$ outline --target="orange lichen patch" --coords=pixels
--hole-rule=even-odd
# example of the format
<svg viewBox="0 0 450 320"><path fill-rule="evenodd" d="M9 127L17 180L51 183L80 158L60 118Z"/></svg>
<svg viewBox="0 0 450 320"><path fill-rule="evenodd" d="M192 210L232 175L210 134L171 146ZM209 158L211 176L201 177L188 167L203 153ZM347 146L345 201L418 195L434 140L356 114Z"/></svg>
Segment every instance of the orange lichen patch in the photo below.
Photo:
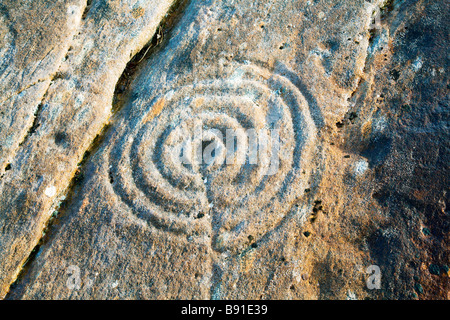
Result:
<svg viewBox="0 0 450 320"><path fill-rule="evenodd" d="M163 109L165 105L165 99L164 97L160 99L154 104L154 105L152 109L144 120L144 123L150 121L160 114Z"/></svg>
<svg viewBox="0 0 450 320"><path fill-rule="evenodd" d="M372 121L367 121L363 126L361 130L362 135L364 139L368 139L372 131Z"/></svg>
<svg viewBox="0 0 450 320"><path fill-rule="evenodd" d="M137 19L138 18L142 17L144 15L145 11L146 10L141 7L137 7L132 10L132 14L133 18Z"/></svg>
<svg viewBox="0 0 450 320"><path fill-rule="evenodd" d="M204 100L204 98L202 97L195 99L194 103L195 107L195 108L199 108L202 104L203 106Z"/></svg>

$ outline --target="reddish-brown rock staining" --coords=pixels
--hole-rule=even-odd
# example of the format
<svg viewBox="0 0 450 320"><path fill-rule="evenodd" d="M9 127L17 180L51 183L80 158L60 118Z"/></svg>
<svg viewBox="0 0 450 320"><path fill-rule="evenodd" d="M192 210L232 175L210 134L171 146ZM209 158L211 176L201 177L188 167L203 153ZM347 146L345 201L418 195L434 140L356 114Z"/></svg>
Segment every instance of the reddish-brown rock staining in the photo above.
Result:
<svg viewBox="0 0 450 320"><path fill-rule="evenodd" d="M182 0L178 1L132 0L71 0L26 2L4 0L0 6L0 297L11 299L448 299L448 176L449 149L448 112L448 1L360 0L343 1L271 0Z"/></svg>

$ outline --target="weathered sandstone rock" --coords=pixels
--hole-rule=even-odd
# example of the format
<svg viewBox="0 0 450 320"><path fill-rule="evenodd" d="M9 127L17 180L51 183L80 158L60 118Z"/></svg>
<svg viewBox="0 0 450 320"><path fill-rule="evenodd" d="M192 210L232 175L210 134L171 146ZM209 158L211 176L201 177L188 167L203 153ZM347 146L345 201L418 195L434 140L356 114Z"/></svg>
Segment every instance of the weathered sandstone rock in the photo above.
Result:
<svg viewBox="0 0 450 320"><path fill-rule="evenodd" d="M22 267L22 273L9 291L9 299L406 299L423 298L448 299L448 148L448 1L306 1L192 0L176 13L182 18L157 48L149 49L150 57L132 61L119 80L127 62L152 36L171 3L139 2L139 10L133 2L93 1L86 17L80 21L67 58L57 68L58 80L49 67L48 85L32 131L21 145L9 150L11 166L0 181L1 288L4 295ZM51 214L57 215L25 266L21 267L40 238ZM366 283L372 272L381 272L380 289ZM84 153L89 149L69 190L66 190ZM116 86L113 115L106 127ZM12 117L26 130L31 124ZM64 194L66 199L60 208L58 202ZM66 30L68 40L74 31Z"/></svg>
<svg viewBox="0 0 450 320"><path fill-rule="evenodd" d="M173 1L95 1L91 3L71 1L42 1L20 5L13 1L2 4L1 32L11 30L3 39L6 45L2 60L2 76L5 80L2 102L2 169L8 169L0 181L0 228L1 232L0 295L4 294L41 236L46 223L69 184L84 153L109 119L115 86L127 63L153 36L159 24ZM54 20L55 24L47 22Z"/></svg>

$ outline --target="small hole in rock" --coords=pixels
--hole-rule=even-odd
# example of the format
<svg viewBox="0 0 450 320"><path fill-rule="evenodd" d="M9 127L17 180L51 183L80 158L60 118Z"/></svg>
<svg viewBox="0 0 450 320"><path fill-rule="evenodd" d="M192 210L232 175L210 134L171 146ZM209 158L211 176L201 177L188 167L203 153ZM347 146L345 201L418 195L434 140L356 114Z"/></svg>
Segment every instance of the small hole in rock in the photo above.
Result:
<svg viewBox="0 0 450 320"><path fill-rule="evenodd" d="M109 180L112 185L114 182L114 178L112 173L110 170L109 175Z"/></svg>
<svg viewBox="0 0 450 320"><path fill-rule="evenodd" d="M337 128L342 128L344 125L344 123L342 122L337 122L336 125Z"/></svg>
<svg viewBox="0 0 450 320"><path fill-rule="evenodd" d="M199 213L197 216L198 219L200 219L204 217L205 216L204 213Z"/></svg>

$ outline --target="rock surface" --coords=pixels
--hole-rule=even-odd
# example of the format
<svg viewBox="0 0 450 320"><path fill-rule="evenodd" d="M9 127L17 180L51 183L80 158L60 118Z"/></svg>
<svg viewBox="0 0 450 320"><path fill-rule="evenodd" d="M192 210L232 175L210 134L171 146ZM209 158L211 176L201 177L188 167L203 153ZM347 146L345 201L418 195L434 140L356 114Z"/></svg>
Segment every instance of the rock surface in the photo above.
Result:
<svg viewBox="0 0 450 320"><path fill-rule="evenodd" d="M448 164L449 160L448 101L448 1L304 1L194 0L177 2L161 25L171 32L159 31L150 48L145 47L173 2L92 0L89 4L64 1L43 3L36 8L19 7L29 11L30 22L16 21L14 7L2 4L0 26L3 37L0 76L9 81L2 85L2 121L1 138L4 174L0 181L0 295L13 299L442 299L448 299ZM45 38L45 49L28 50L32 57L22 58L17 51L21 40L16 24L42 23L39 12L51 12L59 32L51 32L37 26L33 38ZM380 288L374 290L367 281L380 270ZM257 162L249 163L251 148L258 143ZM236 130L232 145L227 141L229 129ZM242 133L250 128L255 134L253 141ZM198 159L210 151L210 164ZM142 48L143 53L130 60Z"/></svg>
<svg viewBox="0 0 450 320"><path fill-rule="evenodd" d="M2 94L2 147L2 170L7 170L0 182L0 226L1 232L0 295L4 295L32 250L42 236L42 232L56 204L64 194L85 152L107 122L111 112L111 107L115 86L127 63L153 36L161 20L173 1L147 1L142 4L138 1L96 1L88 4L80 1L41 1L36 4L24 3L19 9L16 1L8 1L2 5L2 29L12 30L3 37L6 45L2 58L2 75L6 87ZM56 22L48 23L47 18Z"/></svg>

